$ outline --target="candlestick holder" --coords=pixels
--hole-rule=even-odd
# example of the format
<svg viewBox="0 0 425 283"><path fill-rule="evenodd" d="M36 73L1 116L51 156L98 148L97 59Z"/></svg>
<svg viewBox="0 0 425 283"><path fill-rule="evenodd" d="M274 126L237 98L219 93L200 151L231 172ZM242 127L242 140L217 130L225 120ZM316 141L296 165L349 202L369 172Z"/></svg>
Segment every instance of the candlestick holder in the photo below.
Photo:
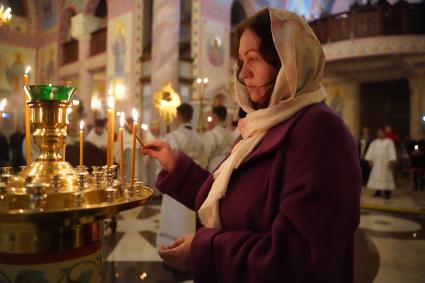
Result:
<svg viewBox="0 0 425 283"><path fill-rule="evenodd" d="M105 167L101 166L93 166L91 175L86 166L73 167L62 159L60 152L66 139L66 128L69 123L67 110L71 105L71 101L75 88L67 86L37 85L24 86L30 113L30 120L35 129L33 136L36 144L40 149L40 155L31 165L23 167L19 174L13 174L11 167L2 167L0 178L0 262L1 278L6 275L10 282L25 281L32 282L36 276L42 276L41 280L47 282L60 282L64 278L70 278L70 273L74 281L101 282L102 255L103 219L110 217L123 210L146 204L153 194L152 189L139 185L131 198L122 188L123 184L116 180L116 166Z"/></svg>

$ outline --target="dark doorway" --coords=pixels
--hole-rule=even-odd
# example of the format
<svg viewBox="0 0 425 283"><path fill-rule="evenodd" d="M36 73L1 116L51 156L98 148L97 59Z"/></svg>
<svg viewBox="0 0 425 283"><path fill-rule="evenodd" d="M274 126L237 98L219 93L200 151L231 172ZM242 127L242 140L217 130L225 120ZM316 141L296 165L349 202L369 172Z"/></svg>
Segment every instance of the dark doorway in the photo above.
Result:
<svg viewBox="0 0 425 283"><path fill-rule="evenodd" d="M398 134L403 139L409 134L410 112L410 92L407 79L402 80L386 81L361 84L361 120L361 127L370 127L372 137L376 137L376 130L388 124L392 126L394 132Z"/></svg>

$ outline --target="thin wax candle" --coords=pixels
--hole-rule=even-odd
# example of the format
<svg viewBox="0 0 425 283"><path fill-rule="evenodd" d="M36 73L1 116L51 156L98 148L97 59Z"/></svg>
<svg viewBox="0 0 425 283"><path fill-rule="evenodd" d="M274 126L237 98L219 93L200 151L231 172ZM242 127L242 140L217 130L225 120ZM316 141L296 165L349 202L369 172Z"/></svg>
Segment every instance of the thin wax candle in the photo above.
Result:
<svg viewBox="0 0 425 283"><path fill-rule="evenodd" d="M79 161L80 166L83 166L83 155L84 139L83 134L84 122L82 119L80 122L80 130L79 134L80 142Z"/></svg>
<svg viewBox="0 0 425 283"><path fill-rule="evenodd" d="M26 149L26 162L27 166L31 165L32 160L31 157L31 138L30 125L29 108L27 102L27 97L26 94L24 98L25 124L25 129ZM24 86L28 86L29 84L29 73L31 69L31 66L27 66L25 70L24 76L23 79Z"/></svg>
<svg viewBox="0 0 425 283"><path fill-rule="evenodd" d="M120 168L120 178L123 180L125 176L124 168L125 164L124 166L123 146L123 129L125 122L125 116L124 112L121 112L120 117L119 139L119 150Z"/></svg>
<svg viewBox="0 0 425 283"><path fill-rule="evenodd" d="M131 168L131 186L135 185L134 184L135 172L135 168L136 148L136 139L138 127L138 114L137 110L133 108L132 110L133 118L133 122L132 141L132 149Z"/></svg>

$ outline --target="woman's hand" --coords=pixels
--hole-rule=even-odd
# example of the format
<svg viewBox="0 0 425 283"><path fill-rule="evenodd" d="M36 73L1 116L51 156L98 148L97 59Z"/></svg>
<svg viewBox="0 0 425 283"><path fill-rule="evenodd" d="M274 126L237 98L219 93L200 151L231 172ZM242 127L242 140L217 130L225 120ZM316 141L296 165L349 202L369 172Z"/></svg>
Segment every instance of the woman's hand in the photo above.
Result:
<svg viewBox="0 0 425 283"><path fill-rule="evenodd" d="M176 269L184 271L190 270L191 266L191 256L190 251L191 245L194 235L195 234L186 234L179 238L175 242L168 246L161 246L158 252L160 256L164 261L168 265Z"/></svg>
<svg viewBox="0 0 425 283"><path fill-rule="evenodd" d="M169 171L174 168L176 160L176 158L175 154L168 143L159 140L155 140L147 143L142 147L142 152L144 155L148 155L156 159L160 162L160 164L165 170Z"/></svg>

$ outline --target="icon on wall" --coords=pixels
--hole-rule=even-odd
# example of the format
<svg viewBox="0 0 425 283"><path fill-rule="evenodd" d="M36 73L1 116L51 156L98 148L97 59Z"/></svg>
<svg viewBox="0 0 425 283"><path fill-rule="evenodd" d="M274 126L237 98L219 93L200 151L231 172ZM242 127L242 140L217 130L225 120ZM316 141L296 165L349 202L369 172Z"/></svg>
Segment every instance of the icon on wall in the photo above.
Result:
<svg viewBox="0 0 425 283"><path fill-rule="evenodd" d="M224 60L223 42L221 38L222 37L220 37L216 35L211 35L208 41L207 49L209 61L215 66L220 66L223 64Z"/></svg>
<svg viewBox="0 0 425 283"><path fill-rule="evenodd" d="M119 21L116 26L116 32L115 39L113 45L114 62L115 72L115 76L123 76L124 74L124 68L125 60L124 62L126 51L126 42L124 34L124 23L120 21Z"/></svg>

